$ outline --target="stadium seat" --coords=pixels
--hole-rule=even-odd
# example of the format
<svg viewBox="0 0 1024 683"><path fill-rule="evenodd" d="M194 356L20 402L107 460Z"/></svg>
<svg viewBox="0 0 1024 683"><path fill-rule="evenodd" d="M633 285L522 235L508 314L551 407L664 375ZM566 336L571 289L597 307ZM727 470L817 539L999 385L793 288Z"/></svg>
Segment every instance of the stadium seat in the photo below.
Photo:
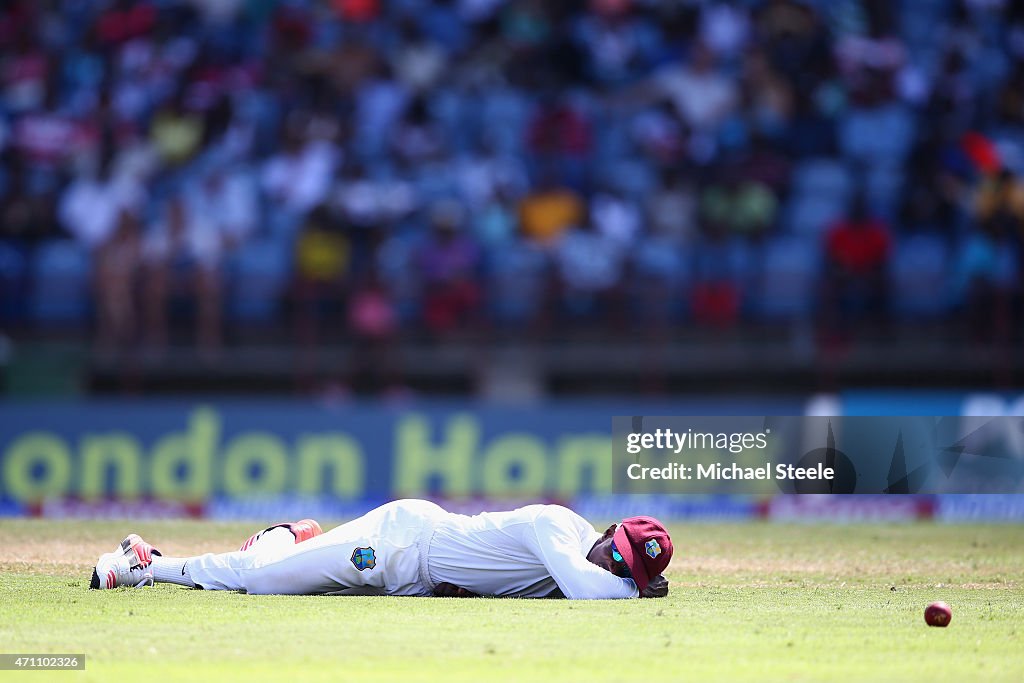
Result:
<svg viewBox="0 0 1024 683"><path fill-rule="evenodd" d="M653 170L649 165L632 160L621 160L610 163L600 171L599 175L601 183L632 197L643 196L652 191L657 181Z"/></svg>
<svg viewBox="0 0 1024 683"><path fill-rule="evenodd" d="M471 126L466 125L466 108L471 105L456 89L442 89L434 95L431 101L430 112L444 132L445 138L455 152L462 152L469 148L472 132Z"/></svg>
<svg viewBox="0 0 1024 683"><path fill-rule="evenodd" d="M816 240L836 221L844 215L847 205L846 201L840 198L832 198L822 195L818 196L809 195L802 197L794 197L786 208L783 223L786 231L790 234Z"/></svg>
<svg viewBox="0 0 1024 683"><path fill-rule="evenodd" d="M392 297L399 320L403 323L409 323L418 319L421 311L421 287L416 266L416 254L420 244L419 226L408 225L406 234L396 235L385 241L377 254L377 267L380 277L386 284Z"/></svg>
<svg viewBox="0 0 1024 683"><path fill-rule="evenodd" d="M28 269L28 263L23 251L12 244L0 242L0 323L8 323L18 321L24 316L24 292L27 281Z"/></svg>
<svg viewBox="0 0 1024 683"><path fill-rule="evenodd" d="M817 282L819 275L821 255L817 241L788 237L780 237L766 243L761 253L761 268L750 296L752 313L755 317L768 320L785 320L802 318L810 315L814 307Z"/></svg>
<svg viewBox="0 0 1024 683"><path fill-rule="evenodd" d="M949 250L941 238L930 235L918 235L900 241L895 245L889 267L889 279L893 312L903 316L920 317L933 317L946 313L951 303L948 296Z"/></svg>
<svg viewBox="0 0 1024 683"><path fill-rule="evenodd" d="M852 109L839 126L839 134L840 146L845 156L860 161L870 163L900 163L904 158L912 145L915 130L913 116L904 107L893 104L869 109Z"/></svg>
<svg viewBox="0 0 1024 683"><path fill-rule="evenodd" d="M522 323L530 320L540 313L544 300L548 261L543 251L529 245L517 244L498 247L488 258L488 298L490 310L499 323Z"/></svg>
<svg viewBox="0 0 1024 683"><path fill-rule="evenodd" d="M883 216L892 216L896 211L903 183L903 174L901 169L898 165L890 164L878 164L869 167L865 176L865 190L869 206L876 212Z"/></svg>
<svg viewBox="0 0 1024 683"><path fill-rule="evenodd" d="M793 170L793 197L805 198L824 197L830 200L845 202L851 195L853 184L849 169L842 161L829 158L806 159Z"/></svg>
<svg viewBox="0 0 1024 683"><path fill-rule="evenodd" d="M481 130L483 137L500 153L509 154L517 152L522 142L527 122L531 112L531 105L526 98L510 89L496 89L489 92L484 93L475 109L477 124Z"/></svg>
<svg viewBox="0 0 1024 683"><path fill-rule="evenodd" d="M661 320L677 317L686 312L688 297L685 293L691 283L693 275L690 260L682 247L670 241L653 238L641 241L636 247L631 257L632 275L629 280L630 309L641 318L653 318Z"/></svg>
<svg viewBox="0 0 1024 683"><path fill-rule="evenodd" d="M595 167L600 168L621 159L629 158L633 149L628 122L617 116L604 112L598 112L594 118L595 127L599 127L602 133L593 140L594 150Z"/></svg>
<svg viewBox="0 0 1024 683"><path fill-rule="evenodd" d="M279 242L267 240L245 244L232 256L226 311L229 318L237 321L254 322L270 322L278 311L281 298L288 284L290 273L290 252Z"/></svg>
<svg viewBox="0 0 1024 683"><path fill-rule="evenodd" d="M31 292L28 310L30 319L44 325L53 325L87 322L91 311L91 266L89 252L72 240L60 240L41 245L37 248L31 264Z"/></svg>

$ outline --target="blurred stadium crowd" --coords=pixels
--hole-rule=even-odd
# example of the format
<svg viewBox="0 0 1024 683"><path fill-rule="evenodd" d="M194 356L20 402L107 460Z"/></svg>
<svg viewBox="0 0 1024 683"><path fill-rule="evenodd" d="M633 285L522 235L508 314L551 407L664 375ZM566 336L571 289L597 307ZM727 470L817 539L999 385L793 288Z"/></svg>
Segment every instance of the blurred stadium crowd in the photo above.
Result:
<svg viewBox="0 0 1024 683"><path fill-rule="evenodd" d="M10 0L0 12L0 320L6 327L34 330L64 325L94 330L102 345L166 344L178 328L207 348L219 346L231 325L270 324L312 344L333 337L373 339L492 326L555 331L584 322L625 330L624 323L726 327L750 320L822 320L837 331L858 320L932 319L970 322L975 335L1019 335L1024 214L1024 4L1005 0L707 0L96 0Z"/></svg>

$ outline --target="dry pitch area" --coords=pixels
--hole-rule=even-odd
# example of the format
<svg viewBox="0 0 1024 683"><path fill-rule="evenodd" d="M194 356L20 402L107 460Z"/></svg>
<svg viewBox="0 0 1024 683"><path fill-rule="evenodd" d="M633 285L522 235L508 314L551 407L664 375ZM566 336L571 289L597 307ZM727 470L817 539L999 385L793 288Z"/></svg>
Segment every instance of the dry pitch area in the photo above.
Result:
<svg viewBox="0 0 1024 683"><path fill-rule="evenodd" d="M799 526L761 524L675 526L672 531L678 553L669 572L672 592L665 600L609 602L257 596L185 590L167 585L145 590L87 591L92 561L134 530L172 556L236 548L255 528L249 525L196 522L67 522L0 520L0 652L85 652L88 658L85 672L0 672L0 681L105 681L144 678L154 681L356 680L365 681L731 681L1024 681L1024 527L907 525ZM951 603L954 614L948 629L928 628L923 621L923 608L934 599Z"/></svg>

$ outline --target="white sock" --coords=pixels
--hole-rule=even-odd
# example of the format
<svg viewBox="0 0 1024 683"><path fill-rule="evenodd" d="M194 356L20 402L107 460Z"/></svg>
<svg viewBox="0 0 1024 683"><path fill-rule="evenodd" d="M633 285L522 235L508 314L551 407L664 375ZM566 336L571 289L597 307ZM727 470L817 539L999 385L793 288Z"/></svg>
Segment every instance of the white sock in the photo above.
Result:
<svg viewBox="0 0 1024 683"><path fill-rule="evenodd" d="M258 549L263 550L274 547L287 547L295 544L295 537L287 527L277 527L261 533L258 539L250 546L248 550Z"/></svg>
<svg viewBox="0 0 1024 683"><path fill-rule="evenodd" d="M192 588L196 588L196 584L192 581L188 567L188 558L175 558L158 556L154 555L151 567L155 581L180 585Z"/></svg>

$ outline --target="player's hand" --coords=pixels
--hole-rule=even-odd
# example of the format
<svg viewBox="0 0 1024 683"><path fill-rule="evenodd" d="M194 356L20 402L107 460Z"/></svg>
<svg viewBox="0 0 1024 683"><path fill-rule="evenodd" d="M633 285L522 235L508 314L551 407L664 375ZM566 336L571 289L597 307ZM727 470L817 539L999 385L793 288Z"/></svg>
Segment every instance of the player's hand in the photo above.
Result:
<svg viewBox="0 0 1024 683"><path fill-rule="evenodd" d="M660 598L668 596L669 586L669 581L662 575L658 575L650 579L647 586L642 592L640 597L645 598Z"/></svg>
<svg viewBox="0 0 1024 683"><path fill-rule="evenodd" d="M479 596L479 595L450 583L443 582L436 585L433 592L434 596L439 597L474 598Z"/></svg>

